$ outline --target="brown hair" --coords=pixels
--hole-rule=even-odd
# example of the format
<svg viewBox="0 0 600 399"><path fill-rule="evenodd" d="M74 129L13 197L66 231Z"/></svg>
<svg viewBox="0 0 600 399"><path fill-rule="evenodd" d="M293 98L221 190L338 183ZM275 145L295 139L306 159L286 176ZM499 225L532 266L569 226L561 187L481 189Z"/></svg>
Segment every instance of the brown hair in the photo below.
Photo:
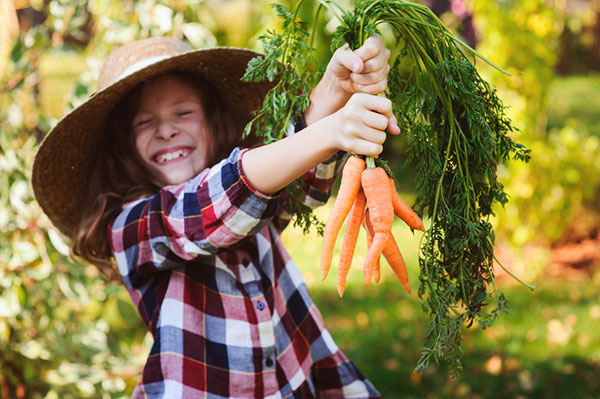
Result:
<svg viewBox="0 0 600 399"><path fill-rule="evenodd" d="M104 128L103 142L99 149L94 168L89 179L87 201L83 206L82 216L71 242L71 252L77 257L82 258L95 265L105 277L111 280L118 280L119 274L113 259L108 234L108 225L114 213L125 203L155 193L167 184L165 179L160 173L147 167L136 150L134 136L132 130L132 123L140 101L140 95L144 82L142 82L121 99L111 112ZM224 102L216 89L209 83L191 72L178 71L168 73L192 87L198 94L205 116L205 120L210 136L208 143L208 166L212 166L229 155L232 149L237 146L250 147L255 146L259 143L255 136L243 139L241 134L245 124Z"/></svg>

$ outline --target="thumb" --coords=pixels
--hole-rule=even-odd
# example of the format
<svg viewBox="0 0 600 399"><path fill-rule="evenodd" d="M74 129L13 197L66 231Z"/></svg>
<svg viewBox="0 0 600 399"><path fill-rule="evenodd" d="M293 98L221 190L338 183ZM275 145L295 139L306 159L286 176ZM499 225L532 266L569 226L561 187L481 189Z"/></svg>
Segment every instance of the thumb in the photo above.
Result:
<svg viewBox="0 0 600 399"><path fill-rule="evenodd" d="M401 133L400 129L398 125L397 119L393 113L392 113L388 119L388 124L387 129L388 133L395 135L397 135Z"/></svg>

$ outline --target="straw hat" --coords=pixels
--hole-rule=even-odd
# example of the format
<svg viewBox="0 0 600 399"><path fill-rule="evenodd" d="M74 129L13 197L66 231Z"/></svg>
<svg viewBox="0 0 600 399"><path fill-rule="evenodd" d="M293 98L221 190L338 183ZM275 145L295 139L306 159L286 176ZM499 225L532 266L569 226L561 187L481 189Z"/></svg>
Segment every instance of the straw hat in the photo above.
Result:
<svg viewBox="0 0 600 399"><path fill-rule="evenodd" d="M212 84L235 113L250 121L253 110L261 108L263 98L272 86L271 82L248 83L240 80L244 73L249 60L260 54L250 50L230 47L218 47L194 50L181 41L172 38L158 37L138 41L122 46L111 53L105 62L100 73L97 92L63 118L47 135L41 145L34 161L32 179L35 196L45 213L59 230L70 237L74 233L81 215L81 205L85 200L87 181L94 163L94 155L100 143L103 125L113 107L125 94L139 83L152 77L172 70L184 70L199 74Z"/></svg>

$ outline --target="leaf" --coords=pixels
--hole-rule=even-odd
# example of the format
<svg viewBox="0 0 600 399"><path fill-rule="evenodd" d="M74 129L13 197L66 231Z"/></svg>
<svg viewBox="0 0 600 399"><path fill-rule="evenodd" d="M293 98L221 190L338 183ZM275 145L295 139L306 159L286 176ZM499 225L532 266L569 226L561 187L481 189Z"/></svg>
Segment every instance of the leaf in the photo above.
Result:
<svg viewBox="0 0 600 399"><path fill-rule="evenodd" d="M189 23L184 23L181 27L183 33L192 45L194 47L198 48L209 47L213 47L217 45L217 41L215 37L210 30L209 30L203 25L199 23L195 22L187 22Z"/></svg>
<svg viewBox="0 0 600 399"><path fill-rule="evenodd" d="M0 297L0 317L9 318L14 316L21 312L22 307L21 309L18 293L14 286L4 291Z"/></svg>
<svg viewBox="0 0 600 399"><path fill-rule="evenodd" d="M18 64L24 56L26 49L25 45L21 37L18 37L11 51L10 57L11 61L15 64Z"/></svg>
<svg viewBox="0 0 600 399"><path fill-rule="evenodd" d="M29 241L24 241L20 240L12 243L13 253L13 257L10 262L10 266L14 268L25 265L34 261L39 257L39 253L37 247Z"/></svg>
<svg viewBox="0 0 600 399"><path fill-rule="evenodd" d="M316 76L308 71L307 65L312 49L303 42L308 36L307 24L297 19L298 8L291 11L281 4L271 4L281 21L281 33L276 33L273 29L260 37L265 55L254 58L249 62L242 80L247 81L261 81L266 80L277 83L265 96L261 109L255 112L255 117L245 126L244 133L247 137L252 131L262 138L265 144L272 143L285 137L289 124L298 120L310 102L309 97L310 86L314 83ZM286 203L286 210L296 218L294 223L302 227L304 231L308 231L309 227L319 223L309 207L303 206L304 196L297 195L299 180L289 184L286 190L289 199Z"/></svg>

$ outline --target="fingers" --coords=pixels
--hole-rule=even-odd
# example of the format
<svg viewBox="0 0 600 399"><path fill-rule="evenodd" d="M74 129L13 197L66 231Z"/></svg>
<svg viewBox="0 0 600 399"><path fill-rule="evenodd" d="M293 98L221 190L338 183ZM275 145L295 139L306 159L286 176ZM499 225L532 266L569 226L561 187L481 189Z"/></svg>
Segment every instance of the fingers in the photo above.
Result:
<svg viewBox="0 0 600 399"><path fill-rule="evenodd" d="M380 35L375 35L368 38L362 46L353 52L361 59L364 64L364 68L360 72L364 74L375 72L381 70L388 62L391 52L388 48L386 48Z"/></svg>
<svg viewBox="0 0 600 399"><path fill-rule="evenodd" d="M363 93L359 93L352 96L349 102L355 103L369 110L377 112L389 118L392 115L393 109L391 100L387 98Z"/></svg>
<svg viewBox="0 0 600 399"><path fill-rule="evenodd" d="M386 130L388 126L389 122L389 118L382 114L375 112L366 112L362 118L363 123L368 127L382 132Z"/></svg>
<svg viewBox="0 0 600 399"><path fill-rule="evenodd" d="M359 49L352 51L347 44L336 50L332 58L332 62L329 63L328 68L338 79L345 80L349 80L354 88L353 93L360 90L372 94L377 94L384 91L387 84L387 76L390 70L388 63L390 55L390 50L385 47L381 36L376 35L368 38L363 45Z"/></svg>
<svg viewBox="0 0 600 399"><path fill-rule="evenodd" d="M396 119L392 112L392 103L388 98L371 95L362 93L353 95L344 108L342 114L344 130L343 134L344 138L344 146L346 151L369 156L377 156L383 149L383 144L387 136L386 132L396 135L400 132Z"/></svg>
<svg viewBox="0 0 600 399"><path fill-rule="evenodd" d="M378 157L383 150L383 145L371 143L364 141L359 143L348 152L355 154L374 157Z"/></svg>
<svg viewBox="0 0 600 399"><path fill-rule="evenodd" d="M354 51L354 54L360 57L363 65L359 72L353 71L350 78L359 90L372 94L377 94L383 92L387 86L387 77L390 70L388 62L390 55L390 50L385 47L381 36L377 35L368 38L360 48Z"/></svg>
<svg viewBox="0 0 600 399"><path fill-rule="evenodd" d="M385 77L379 81L374 77L369 77L361 78L361 76L355 77L353 73L352 77L353 81L358 90L370 94L374 94L374 95L382 93L386 90L388 81L387 80L387 72ZM365 83L358 83L358 81L362 81ZM374 81L374 83L370 83L370 81Z"/></svg>
<svg viewBox="0 0 600 399"><path fill-rule="evenodd" d="M349 77L351 73L355 73L359 74L363 69L364 63L360 56L351 50L347 44L336 50L333 56L333 61L330 66L335 75L341 77Z"/></svg>
<svg viewBox="0 0 600 399"><path fill-rule="evenodd" d="M361 47L355 50L355 52L364 62L378 55L378 53L384 48L383 38L379 35L374 35L367 38Z"/></svg>

